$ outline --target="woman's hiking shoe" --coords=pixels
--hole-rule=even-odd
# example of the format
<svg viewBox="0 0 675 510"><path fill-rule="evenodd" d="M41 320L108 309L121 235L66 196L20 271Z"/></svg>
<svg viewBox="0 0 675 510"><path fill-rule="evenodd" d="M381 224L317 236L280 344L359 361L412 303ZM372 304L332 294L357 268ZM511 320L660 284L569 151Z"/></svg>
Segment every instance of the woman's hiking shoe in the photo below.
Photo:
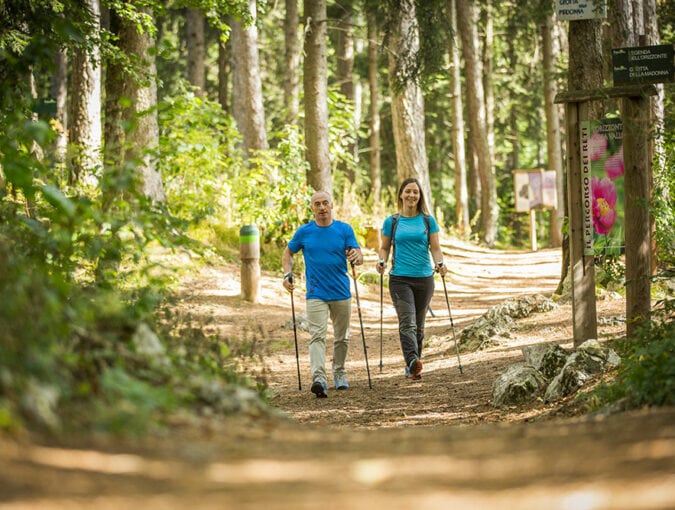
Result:
<svg viewBox="0 0 675 510"><path fill-rule="evenodd" d="M422 362L419 358L415 358L410 364L407 368L406 375L407 377L410 377L412 380L416 380L421 379L422 366ZM410 375L408 376L408 372Z"/></svg>
<svg viewBox="0 0 675 510"><path fill-rule="evenodd" d="M312 384L311 388L311 392L315 394L317 398L326 398L328 397L326 384L320 381L316 381Z"/></svg>
<svg viewBox="0 0 675 510"><path fill-rule="evenodd" d="M334 376L334 380L335 386L337 390L344 390L349 388L350 387L346 377L346 375L343 374Z"/></svg>

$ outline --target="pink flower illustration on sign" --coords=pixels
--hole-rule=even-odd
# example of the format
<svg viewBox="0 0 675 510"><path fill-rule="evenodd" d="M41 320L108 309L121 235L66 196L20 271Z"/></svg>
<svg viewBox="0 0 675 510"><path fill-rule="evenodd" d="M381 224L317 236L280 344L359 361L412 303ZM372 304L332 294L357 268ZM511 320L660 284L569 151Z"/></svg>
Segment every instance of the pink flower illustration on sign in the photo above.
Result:
<svg viewBox="0 0 675 510"><path fill-rule="evenodd" d="M605 163L605 169L607 174L610 179L614 180L620 177L624 174L623 146L621 146L619 150L613 155L608 158Z"/></svg>
<svg viewBox="0 0 675 510"><path fill-rule="evenodd" d="M607 151L608 141L606 136L598 132L594 132L591 136L589 141L590 147L590 157L591 161L596 161L602 158L606 151Z"/></svg>
<svg viewBox="0 0 675 510"><path fill-rule="evenodd" d="M606 235L611 231L617 217L616 208L617 194L615 184L608 178L599 179L595 175L591 182L591 187L593 199L592 209L594 228L597 233Z"/></svg>

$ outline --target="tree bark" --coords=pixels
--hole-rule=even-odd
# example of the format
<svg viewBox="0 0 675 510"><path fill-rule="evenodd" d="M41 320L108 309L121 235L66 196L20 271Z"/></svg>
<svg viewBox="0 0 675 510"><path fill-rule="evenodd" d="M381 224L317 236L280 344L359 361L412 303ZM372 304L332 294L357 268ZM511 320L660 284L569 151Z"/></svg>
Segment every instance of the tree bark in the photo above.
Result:
<svg viewBox="0 0 675 510"><path fill-rule="evenodd" d="M166 201L161 175L157 168L156 159L159 137L159 128L156 108L157 100L156 70L153 38L149 33L130 21L123 19L115 12L111 11L111 31L118 35L118 48L138 63L139 77L133 76L116 64L109 65L106 75L106 154L121 167L123 162L135 162L137 171L142 177L142 192L154 202L160 203ZM153 17L152 10L146 8L139 11ZM123 127L125 124L133 127L126 133ZM127 100L130 106L123 106Z"/></svg>
<svg viewBox="0 0 675 510"><path fill-rule="evenodd" d="M221 107L225 113L230 113L230 88L231 66L231 59L230 52L231 46L230 41L222 41L219 37L218 68L218 100Z"/></svg>
<svg viewBox="0 0 675 510"><path fill-rule="evenodd" d="M554 103L557 92L557 87L555 77L556 53L554 49L554 20L552 15L546 17L545 21L541 28L543 53L543 64L544 104L546 120L547 160L547 170L554 170L556 175L557 207L551 211L551 219L549 232L550 236L550 243L552 247L562 247L562 223L564 211L563 185L565 177L562 164L561 138L558 105Z"/></svg>
<svg viewBox="0 0 675 510"><path fill-rule="evenodd" d="M287 124L294 124L298 123L299 101L300 52L300 43L298 35L299 23L298 0L285 0L286 8L284 22L285 46L285 57L284 94L284 104L287 105L286 120Z"/></svg>
<svg viewBox="0 0 675 510"><path fill-rule="evenodd" d="M72 72L70 89L71 107L68 117L70 122L69 127L70 143L74 150L71 161L71 169L69 177L70 183L83 182L90 184L96 184L96 174L102 167L101 151L102 135L101 112L101 70L99 62L100 49L95 45L88 51L80 47L74 51L71 63ZM87 0L86 8L90 10L97 25L100 26L100 5L99 0Z"/></svg>
<svg viewBox="0 0 675 510"><path fill-rule="evenodd" d="M497 228L497 216L496 183L495 170L492 164L486 122L485 102L480 61L478 57L478 15L475 3L469 0L457 2L459 31L462 42L462 52L465 62L467 107L469 118L470 134L476 157L481 189L480 240L488 246L493 246L495 241Z"/></svg>
<svg viewBox="0 0 675 510"><path fill-rule="evenodd" d="M451 31L449 52L450 58L450 85L452 104L452 136L454 163L455 202L456 226L462 237L467 237L470 231L469 220L468 196L464 135L465 131L461 90L461 75L457 24L457 13L456 0L447 0L447 11Z"/></svg>
<svg viewBox="0 0 675 510"><path fill-rule="evenodd" d="M52 83L52 95L55 99L56 105L56 113L55 118L59 125L56 129L57 135L55 146L55 161L61 165L65 165L67 157L67 137L68 123L67 100L68 96L67 69L67 52L63 49L59 49L56 54L56 68Z"/></svg>
<svg viewBox="0 0 675 510"><path fill-rule="evenodd" d="M424 102L421 88L417 82L406 77L410 76L410 66L415 65L419 50L419 29L416 17L415 4L413 0L403 0L394 14L394 21L390 35L389 74L393 129L395 144L398 180L402 181L410 176L418 179L426 198L426 206L433 212L433 199L431 191L425 141L424 112Z"/></svg>
<svg viewBox="0 0 675 510"><path fill-rule="evenodd" d="M309 168L307 177L308 183L315 191L325 191L332 195L332 179L329 152L328 121L327 92L327 72L326 37L327 31L326 0L304 0L304 17L305 31L303 77L304 93L306 158L309 163Z"/></svg>
<svg viewBox="0 0 675 510"><path fill-rule="evenodd" d="M601 118L603 107L599 101L588 101L568 104L566 118L568 142L568 203L570 230L570 264L572 272L572 289L574 325L573 339L575 347L591 338L597 338L597 314L595 296L595 276L593 256L584 256L583 229L584 211L582 194L579 121ZM570 91L601 88L603 82L603 65L601 41L601 20L596 20L569 21L569 56L568 87Z"/></svg>
<svg viewBox="0 0 675 510"><path fill-rule="evenodd" d="M189 82L196 90L196 94L200 96L205 96L205 51L206 53L204 27L205 23L204 16L200 11L190 8L186 8L186 35L187 57L187 77Z"/></svg>
<svg viewBox="0 0 675 510"><path fill-rule="evenodd" d="M368 77L370 97L369 110L370 132L370 158L369 162L371 187L370 188L370 195L373 202L373 210L378 212L381 208L381 162L379 98L378 61L379 33L376 15L369 11L367 15L368 35Z"/></svg>
<svg viewBox="0 0 675 510"><path fill-rule="evenodd" d="M629 338L635 335L641 326L645 325L650 317L651 306L650 283L651 270L650 257L651 245L650 241L649 188L649 173L648 169L649 151L647 134L649 127L649 99L642 97L623 98L624 128L623 137L625 165L625 233L626 255L626 314L627 334Z"/></svg>
<svg viewBox="0 0 675 510"><path fill-rule="evenodd" d="M268 148L265 126L265 116L262 97L262 85L260 77L258 51L258 32L254 21L249 27L244 27L240 20L233 21L231 36L234 84L233 93L235 100L233 106L233 114L240 132L242 134L245 152L250 155L251 151L263 150ZM250 14L255 21L256 9L256 0L248 0L248 8Z"/></svg>
<svg viewBox="0 0 675 510"><path fill-rule="evenodd" d="M339 3L340 14L337 24L338 31L336 52L337 60L336 77L340 92L351 106L352 122L355 132L358 128L354 75L355 43L353 29L353 7L352 0L344 0ZM345 174L348 182L353 185L355 181L355 175L354 166L343 164L341 169ZM357 146L355 142L350 142L346 151L352 155L355 163L358 157Z"/></svg>
<svg viewBox="0 0 675 510"><path fill-rule="evenodd" d="M656 84L657 95L650 98L650 154L649 159L650 163L649 170L650 196L653 196L653 185L655 168L662 172L668 172L663 141L663 136L665 113L665 90L663 84ZM644 45L655 45L660 44L656 6L656 0L644 0L643 6L644 24ZM658 262L656 255L655 217L650 214L651 252L651 273L656 274ZM671 194L674 190L669 190Z"/></svg>
<svg viewBox="0 0 675 510"><path fill-rule="evenodd" d="M141 33L136 30L132 30L133 35L129 44L129 49L139 57L140 61L144 63L146 81L141 84L134 83L134 96L135 114L138 120L138 128L130 133L130 139L131 154L142 160L143 192L145 196L158 203L165 202L165 195L162 179L156 163L156 155L159 143L159 126L157 108L157 91L155 49L155 42L153 36L146 32ZM143 13L153 17L153 10L144 7Z"/></svg>
<svg viewBox="0 0 675 510"><path fill-rule="evenodd" d="M495 107L494 102L493 77L493 13L492 0L483 0L483 6L485 19L484 40L483 38L482 59L483 67L482 72L484 87L486 122L486 129L490 162L490 166L494 168L494 150L495 144L494 121L494 111ZM516 152L519 147L516 146Z"/></svg>

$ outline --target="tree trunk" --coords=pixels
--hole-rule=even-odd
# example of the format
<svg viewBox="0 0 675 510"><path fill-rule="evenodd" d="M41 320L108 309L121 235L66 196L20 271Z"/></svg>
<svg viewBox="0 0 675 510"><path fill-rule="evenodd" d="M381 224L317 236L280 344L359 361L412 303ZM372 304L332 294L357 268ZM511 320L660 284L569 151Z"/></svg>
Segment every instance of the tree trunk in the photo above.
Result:
<svg viewBox="0 0 675 510"><path fill-rule="evenodd" d="M370 195L373 202L373 210L378 212L381 208L381 169L380 126L379 101L378 62L379 31L376 17L374 13L368 12L367 16L368 34L368 75L370 98L369 110L370 118L370 178L371 182Z"/></svg>
<svg viewBox="0 0 675 510"><path fill-rule="evenodd" d="M573 335L574 345L578 346L589 338L597 338L597 312L595 302L595 279L594 256L584 256L583 235L584 209L582 195L581 163L579 154L580 146L579 121L602 118L603 104L597 101L591 101L567 106L566 120L568 141L567 145L568 175L568 188L567 193L570 229L570 263L573 281L572 288L574 327ZM569 91L601 88L603 83L603 64L601 40L601 20L579 20L569 22L569 58L568 87Z"/></svg>
<svg viewBox="0 0 675 510"><path fill-rule="evenodd" d="M55 161L62 166L66 164L67 152L67 131L68 127L67 116L67 99L68 95L67 70L67 52L63 49L59 49L56 54L56 68L52 83L52 95L55 99L56 105L56 113L55 118L59 125L56 128L57 136L55 146Z"/></svg>
<svg viewBox="0 0 675 510"><path fill-rule="evenodd" d="M223 42L219 36L218 69L218 99L222 109L226 113L230 113L230 91L231 61L230 51L231 47L230 41Z"/></svg>
<svg viewBox="0 0 675 510"><path fill-rule="evenodd" d="M394 21L390 35L389 74L393 129L396 153L397 173L400 182L409 177L414 177L418 179L424 192L429 210L433 212L433 199L431 191L425 142L424 105L422 91L418 83L406 77L410 76L410 67L417 63L419 48L419 29L416 17L415 4L413 0L403 0L394 14Z"/></svg>
<svg viewBox="0 0 675 510"><path fill-rule="evenodd" d="M305 30L303 78L304 92L306 157L310 167L307 176L308 184L316 191L325 191L332 195L332 183L329 153L327 90L327 74L326 37L327 31L326 0L304 0L304 18Z"/></svg>
<svg viewBox="0 0 675 510"><path fill-rule="evenodd" d="M669 168L666 163L663 134L665 113L665 90L663 84L656 84L657 95L650 98L650 126L651 132L649 149L650 153L649 159L650 163L649 170L650 196L653 196L654 171L656 167L660 172L668 172ZM660 44L656 6L656 0L644 0L643 8L645 37L644 44L649 45L656 45ZM651 247L651 271L652 275L656 274L658 262L656 254L655 218L652 213L650 217ZM671 194L674 190L669 190Z"/></svg>
<svg viewBox="0 0 675 510"><path fill-rule="evenodd" d="M498 208L497 210L495 170L491 160L491 153L488 140L484 94L482 78L482 71L478 54L477 10L474 1L459 1L457 5L459 30L462 42L462 48L466 69L467 107L469 118L470 134L475 152L480 180L481 191L480 238L487 246L493 246L496 238Z"/></svg>
<svg viewBox="0 0 675 510"><path fill-rule="evenodd" d="M157 93L155 49L155 43L153 37L147 32L142 33L132 30L133 36L129 43L130 53L135 53L144 64L146 75L146 81L142 84L135 84L134 93L135 116L138 120L138 128L130 133L130 144L132 155L141 158L142 162L143 186L143 193L154 202L165 202L165 194L161 174L157 168L156 161L156 155L159 143L159 126L157 110ZM153 16L152 9L147 8L143 9L145 15Z"/></svg>
<svg viewBox="0 0 675 510"><path fill-rule="evenodd" d="M560 123L558 107L554 102L557 91L555 76L556 55L553 42L554 20L552 15L547 17L541 28L543 53L543 64L544 104L546 120L547 154L547 170L555 170L556 178L557 207L551 211L551 218L549 234L551 246L556 247L562 246L563 197L563 187L564 177L562 162Z"/></svg>
<svg viewBox="0 0 675 510"><path fill-rule="evenodd" d="M112 32L118 35L118 48L138 61L140 66L137 71L141 73L140 77L133 76L116 64L109 65L106 75L106 154L112 160L117 162L118 168L122 168L122 162L135 162L137 170L142 177L142 192L154 202L165 202L165 196L161 175L156 166L156 156L159 138L159 131L157 111L157 91L154 40L146 31L140 32L135 23L121 18L118 14L111 10L110 23ZM152 9L141 9L143 14L153 17ZM127 132L122 127L126 124L134 127ZM132 103L127 107L123 106L126 99Z"/></svg>
<svg viewBox="0 0 675 510"><path fill-rule="evenodd" d="M457 25L457 15L456 0L447 0L447 10L451 32L449 53L450 57L450 84L452 103L452 135L454 162L455 200L456 226L462 237L467 237L470 231L469 220L468 195L464 135L465 131L461 90L461 75Z"/></svg>
<svg viewBox="0 0 675 510"><path fill-rule="evenodd" d="M337 59L336 79L339 86L340 92L352 106L352 123L355 132L358 128L354 75L353 68L354 70L355 47L353 29L353 9L352 0L343 0L339 5L340 13L337 24L337 47L336 51ZM345 174L348 182L353 185L355 181L354 165L341 165L341 169ZM357 147L355 142L350 142L347 148L347 152L353 156L355 163L357 160Z"/></svg>
<svg viewBox="0 0 675 510"><path fill-rule="evenodd" d="M249 27L244 27L241 21L235 20L233 23L231 36L234 84L233 93L235 100L233 106L233 114L243 138L245 152L249 155L252 151L268 149L268 145L265 127L265 117L262 96L262 86L260 77L258 51L258 35L255 21ZM255 20L256 10L256 0L248 0L248 7L250 15Z"/></svg>
<svg viewBox="0 0 675 510"><path fill-rule="evenodd" d="M490 166L494 168L494 150L495 144L494 121L494 110L493 71L493 13L492 0L484 0L483 4L484 8L485 21L484 38L482 53L482 59L483 67L482 72L484 87L485 102L486 122L486 129L490 162Z"/></svg>
<svg viewBox="0 0 675 510"><path fill-rule="evenodd" d="M72 70L70 90L71 108L69 115L69 126L70 144L75 149L71 160L70 183L83 182L90 184L96 184L96 173L102 167L101 150L102 133L101 114L101 68L99 62L99 56L100 52L98 46L93 46L90 51L81 48L75 49L71 62ZM91 12L96 24L100 27L100 5L99 0L87 0L86 6Z"/></svg>
<svg viewBox="0 0 675 510"><path fill-rule="evenodd" d="M196 94L200 96L205 96L205 50L204 15L196 9L186 8L186 35L187 57L187 77L189 82L196 90Z"/></svg>
<svg viewBox="0 0 675 510"><path fill-rule="evenodd" d="M286 8L284 22L285 44L285 66L284 85L284 104L287 105L286 120L287 124L294 124L298 123L299 101L300 52L300 44L298 35L299 23L298 0L285 0Z"/></svg>

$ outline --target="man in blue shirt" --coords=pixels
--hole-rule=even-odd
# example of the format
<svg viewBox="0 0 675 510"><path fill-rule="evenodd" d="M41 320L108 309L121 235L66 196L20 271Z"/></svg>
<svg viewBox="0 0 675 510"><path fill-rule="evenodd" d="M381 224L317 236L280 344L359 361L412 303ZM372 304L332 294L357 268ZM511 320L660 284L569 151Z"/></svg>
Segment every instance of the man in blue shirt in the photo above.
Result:
<svg viewBox="0 0 675 510"><path fill-rule="evenodd" d="M346 377L345 362L349 343L351 308L351 298L350 283L347 264L359 265L363 263L363 257L351 225L332 218L333 202L328 192L318 191L311 198L311 208L315 219L297 229L282 256L282 265L284 273L283 286L291 293L294 289L292 279L293 255L302 250L306 268L306 308L311 338L309 348L312 382L311 391L319 398L327 398L327 389L325 365L325 349L328 319L329 315L333 325L334 340L332 370L336 389L341 390L350 388Z"/></svg>

